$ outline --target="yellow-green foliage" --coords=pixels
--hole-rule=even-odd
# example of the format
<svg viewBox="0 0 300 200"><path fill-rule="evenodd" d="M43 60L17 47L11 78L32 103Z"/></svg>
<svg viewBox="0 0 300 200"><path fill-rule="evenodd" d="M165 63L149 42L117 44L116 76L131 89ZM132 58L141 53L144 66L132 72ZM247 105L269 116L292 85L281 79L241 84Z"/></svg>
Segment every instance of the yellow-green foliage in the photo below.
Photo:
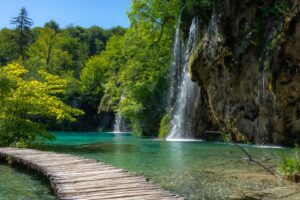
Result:
<svg viewBox="0 0 300 200"><path fill-rule="evenodd" d="M37 59L39 59L38 60L42 66L38 67L43 67L49 71L53 73L60 73L61 67L64 66L70 66L72 63L72 58L69 52L65 50L62 48L65 44L65 43L69 42L70 38L62 35L63 34L56 33L56 31L49 27L45 27L45 28L40 30L39 33L37 40L30 47L27 52L28 56L30 57L30 61Z"/></svg>
<svg viewBox="0 0 300 200"><path fill-rule="evenodd" d="M288 180L299 182L300 180L300 153L298 147L295 152L294 156L284 158L278 169L278 172Z"/></svg>
<svg viewBox="0 0 300 200"><path fill-rule="evenodd" d="M81 82L82 88L81 86L82 93L87 94L91 93L94 94L98 94L103 92L103 84L105 80L105 65L103 64L103 60L101 56L92 56L85 64L85 66L82 71L80 76Z"/></svg>
<svg viewBox="0 0 300 200"><path fill-rule="evenodd" d="M159 133L159 138L165 138L167 135L170 129L170 116L169 114L165 114L163 118L161 119Z"/></svg>
<svg viewBox="0 0 300 200"><path fill-rule="evenodd" d="M28 72L28 70L18 63L12 63L0 69L0 89L1 93L4 92L0 98L0 144L5 145L11 145L26 144L36 140L37 139L43 139L50 136L46 131L46 126L41 122L50 118L59 121L67 120L70 121L75 121L74 115L75 117L84 113L67 105L56 96L64 93L68 83L67 81L57 76L48 73L44 71L39 71L39 80L29 79L25 78Z"/></svg>

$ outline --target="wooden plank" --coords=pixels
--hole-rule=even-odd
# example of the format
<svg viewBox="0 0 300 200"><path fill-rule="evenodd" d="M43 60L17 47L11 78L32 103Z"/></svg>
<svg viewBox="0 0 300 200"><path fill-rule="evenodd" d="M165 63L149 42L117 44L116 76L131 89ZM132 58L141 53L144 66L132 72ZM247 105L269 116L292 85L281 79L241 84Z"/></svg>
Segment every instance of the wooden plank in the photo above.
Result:
<svg viewBox="0 0 300 200"><path fill-rule="evenodd" d="M135 200L173 200L178 199L182 200L182 198L162 189L162 188L146 180L144 177L138 176L125 170L114 167L110 165L98 162L94 160L79 157L65 154L61 154L30 149L4 148L0 148L0 157L8 157L14 161L27 166L42 173L43 175L47 176L56 195L61 200L96 200L101 199L106 200L110 199Z"/></svg>

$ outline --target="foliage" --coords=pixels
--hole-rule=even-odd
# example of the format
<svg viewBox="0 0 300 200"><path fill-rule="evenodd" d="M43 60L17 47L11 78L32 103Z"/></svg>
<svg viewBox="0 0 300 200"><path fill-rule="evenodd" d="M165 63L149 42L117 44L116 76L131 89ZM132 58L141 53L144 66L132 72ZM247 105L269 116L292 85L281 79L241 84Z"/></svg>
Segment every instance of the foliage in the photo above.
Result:
<svg viewBox="0 0 300 200"><path fill-rule="evenodd" d="M275 1L269 5L266 6L262 8L262 14L264 17L275 16L284 16L290 13L291 5L291 1L287 0L277 0Z"/></svg>
<svg viewBox="0 0 300 200"><path fill-rule="evenodd" d="M102 57L98 56L94 56L89 59L86 63L81 73L80 80L81 78L81 89L83 94L85 94L98 95L103 93L103 85L105 81L105 77L104 73L105 73L104 65L102 64L103 60Z"/></svg>
<svg viewBox="0 0 300 200"><path fill-rule="evenodd" d="M55 32L59 32L61 30L58 23L56 21L52 20L48 21L50 22L45 23L44 28L50 28L54 30Z"/></svg>
<svg viewBox="0 0 300 200"><path fill-rule="evenodd" d="M18 47L16 39L15 39L17 36L15 31L5 28L0 31L0 66L6 65L9 62L18 59L19 56L18 51Z"/></svg>
<svg viewBox="0 0 300 200"><path fill-rule="evenodd" d="M23 73L7 79L3 76L1 80L3 83L8 81L7 87L0 88L7 93L2 95L7 109L12 95L16 95L24 103L20 104L29 110L20 110L14 117L20 119L20 126L27 127L25 136L18 136L16 141L29 141L28 134L34 130L45 130L44 121L49 118L54 118L59 121L72 120L58 111L55 114L40 108L41 114L36 110L30 110L38 107L47 102L39 101L38 94L42 93L49 96L43 98L62 102L57 106L62 110L72 113L67 107L62 106L63 102L89 111L86 113L97 113L97 108L102 100L101 105L108 109L118 110L137 134L157 134L160 120L165 110L167 83L167 77L175 28L180 10L182 6L178 0L134 0L130 11L128 15L131 22L131 28L127 29L117 27L107 30L94 26L89 29L71 25L65 28L60 28L58 24L54 21L47 22L44 27L37 27L30 30L31 24L27 24L26 30L31 31L32 41L28 42L24 48L24 55L21 61L25 67L15 63L7 66L19 66L17 70L24 69ZM13 54L18 44L8 43L7 37L15 38L15 32L8 29L0 31L0 41L4 41L0 45L0 61L3 65L17 60L19 55ZM51 81L45 80L44 73L66 81L65 85L60 85L63 89L53 94L38 88L46 88L45 83L49 85ZM26 12L22 14L27 21L31 22ZM34 103L27 101L37 98ZM21 95L21 89L27 97ZM120 103L120 98L123 94L124 98ZM57 126L51 124L50 129ZM3 118L10 120L8 115ZM11 129L8 125L8 120L5 125ZM6 143L12 142L11 138ZM97 116L91 118L97 119ZM63 125L62 129L67 126Z"/></svg>
<svg viewBox="0 0 300 200"><path fill-rule="evenodd" d="M169 132L170 130L170 116L169 114L165 114L161 120L160 125L159 134L159 138L165 138Z"/></svg>
<svg viewBox="0 0 300 200"><path fill-rule="evenodd" d="M278 169L278 172L287 179L292 181L299 182L300 180L300 152L298 146L295 150L294 156L284 158Z"/></svg>
<svg viewBox="0 0 300 200"><path fill-rule="evenodd" d="M106 74L109 74L105 86L105 92L110 98L110 104L114 106L116 113L118 108L122 116L129 121L132 128L136 133L141 134L152 135L158 133L160 118L164 111L163 103L165 98L164 93L167 86L167 76L170 59L170 55L175 28L180 8L178 1L174 0L169 1L161 0L149 1L151 0L134 0L131 11L129 13L129 17L131 21L132 27L126 31L125 35L120 37L111 37L106 47L106 51L101 54L105 68ZM123 93L124 99L120 102L120 98Z"/></svg>
<svg viewBox="0 0 300 200"><path fill-rule="evenodd" d="M183 1L186 8L188 14L193 17L196 16L205 17L209 16L212 11L213 6L215 1L213 0L187 0Z"/></svg>
<svg viewBox="0 0 300 200"><path fill-rule="evenodd" d="M121 27L114 27L110 29L106 29L96 26L88 28L84 28L77 26L69 26L65 28L60 28L57 22L51 20L42 27L36 27L31 30L29 24L22 28L28 40L22 51L24 55L20 57L18 38L20 33L17 25L15 30L5 28L0 31L0 66L4 66L15 61L20 62L28 71L23 78L28 79L42 80L39 71L43 71L57 76L68 81L63 93L57 94L57 97L65 103L84 110L86 113L84 116L79 118L79 122L75 124L70 122L58 123L53 120L47 120L48 129L53 130L69 130L73 128L77 130L81 130L85 128L85 123L96 124L98 107L104 92L104 80L102 76L103 69L95 67L97 60L89 61L104 51L106 44L110 37L116 37L125 33L126 29ZM24 8L22 15L26 22L31 22L25 9ZM89 120L94 118L95 122ZM22 19L18 17L18 22ZM39 116L39 120L43 120ZM87 119L87 122L82 122Z"/></svg>
<svg viewBox="0 0 300 200"><path fill-rule="evenodd" d="M38 72L40 76L39 80L33 79L25 79L28 72L28 70L18 63L12 63L0 69L0 88L4 95L1 95L0 103L1 107L0 114L0 144L5 145L13 145L18 146L22 144L29 144L34 141L52 137L46 132L45 119L53 118L59 121L67 120L74 121L76 116L83 114L80 110L72 108L61 101L56 95L63 94L67 85L67 81L41 70Z"/></svg>
<svg viewBox="0 0 300 200"><path fill-rule="evenodd" d="M94 27L89 28L88 33L88 51L89 56L92 56L98 54L102 51L103 51L105 47L105 43L106 43L108 39L104 32L104 31L102 28L94 26Z"/></svg>
<svg viewBox="0 0 300 200"><path fill-rule="evenodd" d="M31 39L31 33L30 28L33 24L32 20L29 17L26 9L23 7L20 12L19 16L12 18L11 23L12 24L16 25L16 29L17 35L16 39L18 46L19 55L23 57L24 57L25 49L26 47L29 43Z"/></svg>
<svg viewBox="0 0 300 200"><path fill-rule="evenodd" d="M39 34L37 39L33 45L31 45L27 53L29 58L31 59L28 60L32 60L36 59L38 60L40 65L44 67L47 71L56 74L60 74L61 69L64 67L66 68L72 64L72 58L68 51L64 50L63 50L62 46L64 45L66 38L62 37L60 34L56 33L54 29L47 27L45 28L40 30Z"/></svg>

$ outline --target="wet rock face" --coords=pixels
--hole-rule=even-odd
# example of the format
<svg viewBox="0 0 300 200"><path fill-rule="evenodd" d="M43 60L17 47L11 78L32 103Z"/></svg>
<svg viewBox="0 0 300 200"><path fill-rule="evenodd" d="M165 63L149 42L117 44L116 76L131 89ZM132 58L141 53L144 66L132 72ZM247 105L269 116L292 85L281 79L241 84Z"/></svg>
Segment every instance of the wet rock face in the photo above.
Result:
<svg viewBox="0 0 300 200"><path fill-rule="evenodd" d="M205 130L218 130L230 133L232 138L237 141L249 141L261 144L267 143L280 144L293 144L300 141L300 15L295 6L282 0L280 5L282 9L276 10L278 6L272 0L258 1L218 0L213 10L212 15L201 21L200 19L201 35L197 47L190 61L190 69L193 81L197 82L202 89L200 106L201 110L198 115L197 124L198 135L204 136Z"/></svg>

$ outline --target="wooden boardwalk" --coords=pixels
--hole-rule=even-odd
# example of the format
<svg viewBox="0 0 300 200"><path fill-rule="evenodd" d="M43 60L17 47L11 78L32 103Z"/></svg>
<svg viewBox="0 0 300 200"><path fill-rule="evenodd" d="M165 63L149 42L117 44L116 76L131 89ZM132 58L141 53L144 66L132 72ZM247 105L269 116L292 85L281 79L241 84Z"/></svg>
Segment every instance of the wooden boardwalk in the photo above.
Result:
<svg viewBox="0 0 300 200"><path fill-rule="evenodd" d="M0 148L0 157L4 158L8 157L12 160L38 171L44 175L47 176L58 199L63 200L99 200L106 199L139 200L168 200L183 199L171 193L148 181L143 177L138 176L121 169L116 168L110 165L105 164L92 160L70 155L29 149L5 148Z"/></svg>

